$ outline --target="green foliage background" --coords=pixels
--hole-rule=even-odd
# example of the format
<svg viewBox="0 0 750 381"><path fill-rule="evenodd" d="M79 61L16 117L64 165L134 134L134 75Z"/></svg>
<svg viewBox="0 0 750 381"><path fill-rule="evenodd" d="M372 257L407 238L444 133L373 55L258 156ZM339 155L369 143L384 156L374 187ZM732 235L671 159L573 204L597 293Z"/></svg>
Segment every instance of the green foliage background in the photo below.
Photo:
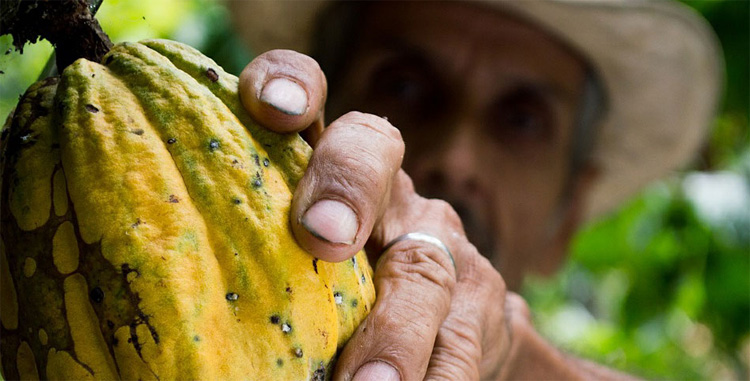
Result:
<svg viewBox="0 0 750 381"><path fill-rule="evenodd" d="M584 228L572 245L569 261L562 272L552 279L530 279L522 290L533 311L535 324L542 333L563 349L648 378L689 379L748 379L750 366L750 209L750 204L739 204L738 209L718 217L701 212L703 206L690 196L696 179L730 179L735 192L750 194L749 68L749 1L685 1L709 20L720 38L725 54L727 79L723 105L706 148L693 168L654 185L610 216ZM171 0L149 1L105 0L97 17L114 42L146 38L170 38L191 44L215 59L228 71L238 74L252 56L232 33L225 8L212 0ZM26 47L23 56L10 50L11 37L1 36L0 44L0 118L8 115L20 95L41 73L52 51L51 45L43 41ZM713 198L725 197L720 190L714 190Z"/></svg>
<svg viewBox="0 0 750 381"><path fill-rule="evenodd" d="M726 77L724 100L707 145L692 168L654 185L610 216L587 227L575 238L566 268L553 279L536 279L525 283L524 294L533 311L537 328L562 348L648 378L689 379L750 379L750 200L750 130L748 126L750 49L749 1L685 1L707 18L718 35L725 53ZM705 202L695 199L696 180L709 185L716 183L711 195L713 199L730 198L729 191L744 197L745 202L723 211L718 216L705 212ZM723 189L720 183L728 180L735 186Z"/></svg>

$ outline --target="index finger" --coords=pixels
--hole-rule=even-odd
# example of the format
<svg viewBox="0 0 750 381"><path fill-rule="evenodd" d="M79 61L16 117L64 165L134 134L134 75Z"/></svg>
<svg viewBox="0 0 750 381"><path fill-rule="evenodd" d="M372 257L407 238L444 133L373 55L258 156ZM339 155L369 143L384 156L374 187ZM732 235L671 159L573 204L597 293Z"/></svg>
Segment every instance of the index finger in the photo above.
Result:
<svg viewBox="0 0 750 381"><path fill-rule="evenodd" d="M386 206L394 176L398 171L403 158L404 146L399 131L381 117L351 111L333 122L323 133L313 153L304 176L298 184L294 195L290 216L293 230L298 243L306 250L318 258L328 261L337 262L350 258L362 249Z"/></svg>
<svg viewBox="0 0 750 381"><path fill-rule="evenodd" d="M253 119L270 130L281 133L299 132L312 125L318 130L322 130L323 111L327 90L327 84L324 74L315 60L305 55L289 50L272 50L258 56L245 67L239 77L239 92L242 103Z"/></svg>

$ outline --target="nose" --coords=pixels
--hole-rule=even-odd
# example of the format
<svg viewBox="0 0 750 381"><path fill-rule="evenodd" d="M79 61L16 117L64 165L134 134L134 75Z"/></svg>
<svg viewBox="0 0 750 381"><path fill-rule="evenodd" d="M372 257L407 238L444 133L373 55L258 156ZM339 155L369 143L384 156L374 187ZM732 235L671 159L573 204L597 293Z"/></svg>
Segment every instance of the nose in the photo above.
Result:
<svg viewBox="0 0 750 381"><path fill-rule="evenodd" d="M478 146L475 136L470 129L456 129L453 134L448 134L443 144L435 145L436 149L424 157L418 158L419 162L416 169L416 173L411 174L415 179L419 191L424 195L430 197L437 197L453 199L469 199L479 192L479 166L480 160Z"/></svg>

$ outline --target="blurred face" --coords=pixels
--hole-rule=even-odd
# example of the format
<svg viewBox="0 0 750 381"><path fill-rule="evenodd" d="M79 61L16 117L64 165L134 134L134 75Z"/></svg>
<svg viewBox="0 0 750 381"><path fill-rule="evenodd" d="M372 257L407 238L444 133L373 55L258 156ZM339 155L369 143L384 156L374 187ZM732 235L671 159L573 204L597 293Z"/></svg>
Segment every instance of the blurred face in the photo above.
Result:
<svg viewBox="0 0 750 381"><path fill-rule="evenodd" d="M567 204L580 193L570 173L571 140L584 81L584 65L573 53L542 31L495 11L459 2L377 2L368 8L353 50L347 57L342 77L332 87L329 101L331 117L350 110L360 110L387 117L392 124L400 129L406 145L404 168L413 179L418 192L424 196L446 199L461 215L470 240L499 269L511 289L517 288L524 274L530 271L550 272L560 263L577 215L578 206Z"/></svg>

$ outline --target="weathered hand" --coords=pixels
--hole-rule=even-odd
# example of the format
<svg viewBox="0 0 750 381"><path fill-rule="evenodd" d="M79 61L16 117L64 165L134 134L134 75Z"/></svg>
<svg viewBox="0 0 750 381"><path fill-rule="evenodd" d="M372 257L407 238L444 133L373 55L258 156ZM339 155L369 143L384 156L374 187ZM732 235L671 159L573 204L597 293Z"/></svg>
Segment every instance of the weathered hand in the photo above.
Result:
<svg viewBox="0 0 750 381"><path fill-rule="evenodd" d="M240 94L244 105L255 119L268 128L280 132L304 131L314 150L307 172L298 185L292 204L291 221L297 241L313 255L328 261L345 261L366 245L369 252L377 257L388 242L405 233L422 232L435 236L445 243L455 257L455 267L446 253L435 245L413 240L399 241L377 259L375 282L378 298L372 311L346 346L337 364L336 379L404 380L437 379L461 380L497 378L510 352L513 326L528 327L528 312L522 298L507 292L500 275L466 238L459 217L446 202L422 198L415 193L410 179L400 168L405 148L399 132L384 119L376 116L354 112L344 115L323 130L323 110L326 92L325 78L315 61L296 52L276 50L260 55L246 67L240 78Z"/></svg>

